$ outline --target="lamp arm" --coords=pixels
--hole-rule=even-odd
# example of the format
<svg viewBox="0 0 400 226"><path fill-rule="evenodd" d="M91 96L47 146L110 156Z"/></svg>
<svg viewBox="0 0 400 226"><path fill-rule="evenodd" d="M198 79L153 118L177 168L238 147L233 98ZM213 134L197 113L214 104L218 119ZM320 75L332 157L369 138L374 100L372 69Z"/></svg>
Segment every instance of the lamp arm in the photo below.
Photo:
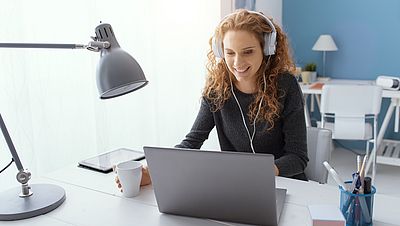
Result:
<svg viewBox="0 0 400 226"><path fill-rule="evenodd" d="M107 41L101 42L103 41L92 41L87 44L88 45L80 44L63 44L43 43L0 43L0 48L37 48L58 49L86 49L97 52L101 50L101 49L105 49L110 47L110 43Z"/></svg>
<svg viewBox="0 0 400 226"><path fill-rule="evenodd" d="M83 47L86 48L86 49L91 51L98 52L102 49L107 49L112 45L107 41L103 41L105 42L99 41L92 41L88 43L89 44Z"/></svg>
<svg viewBox="0 0 400 226"><path fill-rule="evenodd" d="M4 137L8 146L12 156L16 164L17 168L19 171L23 171L24 169L17 153L10 136L6 127L3 119L0 113L0 126Z"/></svg>
<svg viewBox="0 0 400 226"><path fill-rule="evenodd" d="M60 44L40 43L0 43L0 48L41 48L60 49L81 49L85 48L85 45L81 44Z"/></svg>
<svg viewBox="0 0 400 226"><path fill-rule="evenodd" d="M28 183L28 182L31 178L31 173L23 168L22 164L14 146L10 136L6 127L3 119L0 113L0 125L2 132L10 151L13 158L16 164L18 171L19 171L16 176L17 181L22 184L22 189L20 195L18 196L23 197L27 197L32 195L33 194Z"/></svg>

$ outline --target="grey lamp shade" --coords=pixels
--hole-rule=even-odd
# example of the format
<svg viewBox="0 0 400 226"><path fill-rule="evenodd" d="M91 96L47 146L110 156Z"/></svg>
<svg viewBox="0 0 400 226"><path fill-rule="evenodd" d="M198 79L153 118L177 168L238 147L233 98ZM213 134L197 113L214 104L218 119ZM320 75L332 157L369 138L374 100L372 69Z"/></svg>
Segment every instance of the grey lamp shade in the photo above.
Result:
<svg viewBox="0 0 400 226"><path fill-rule="evenodd" d="M148 82L145 77L143 71L137 61L131 56L120 48L116 48L109 51L102 56L97 67L97 85L101 100L115 97L123 95L141 88L145 86Z"/></svg>
<svg viewBox="0 0 400 226"><path fill-rule="evenodd" d="M101 100L102 99L107 99L123 95L144 87L148 82L145 77L143 71L137 61L133 57L123 50L120 47L117 41L112 28L110 24L103 23L96 27L95 32L98 41L106 41L110 43L110 47L101 49L101 57L97 67L97 85Z"/></svg>

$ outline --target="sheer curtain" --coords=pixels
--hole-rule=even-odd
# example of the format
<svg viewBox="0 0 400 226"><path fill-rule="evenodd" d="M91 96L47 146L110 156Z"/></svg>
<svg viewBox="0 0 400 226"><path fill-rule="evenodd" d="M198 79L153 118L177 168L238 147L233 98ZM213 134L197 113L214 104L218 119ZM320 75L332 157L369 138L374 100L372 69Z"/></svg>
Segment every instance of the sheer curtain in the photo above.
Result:
<svg viewBox="0 0 400 226"><path fill-rule="evenodd" d="M21 1L3 1L0 10L0 42L80 43L86 45L100 21L110 23L122 48L131 54L141 65L150 83L145 88L124 96L108 100L99 100L96 86L95 69L100 54L81 50L0 49L0 110L24 166L33 172L36 177L77 162L92 155L121 147L141 149L143 145L154 145L171 146L180 142L189 130L198 111L206 71L205 66L209 38L218 22L220 9L219 1L211 0L199 0L191 1L177 0L115 1L111 2L103 0L81 1L73 0L60 2L47 0ZM13 164L8 170L0 175L0 189L17 185L15 178L16 168ZM4 139L0 137L0 169L12 159ZM217 149L219 144L214 134L205 147Z"/></svg>

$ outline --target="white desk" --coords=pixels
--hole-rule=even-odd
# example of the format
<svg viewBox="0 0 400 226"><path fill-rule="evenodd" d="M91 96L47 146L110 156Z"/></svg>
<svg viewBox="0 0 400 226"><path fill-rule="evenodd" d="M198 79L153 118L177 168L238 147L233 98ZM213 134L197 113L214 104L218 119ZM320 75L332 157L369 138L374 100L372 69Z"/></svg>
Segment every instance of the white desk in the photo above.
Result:
<svg viewBox="0 0 400 226"><path fill-rule="evenodd" d="M386 131L391 118L394 111L396 111L395 116L394 131L399 133L399 120L400 112L399 114L400 100L400 91L383 90L382 94L382 98L388 98L392 101L386 112L381 111L380 114L385 114L384 119L378 133L377 140L378 149L377 154L377 163L393 165L400 166L400 141L388 140L383 140L384 135ZM300 86L305 97L306 103L304 110L306 118L306 125L311 126L310 114L307 106L308 96L311 96L310 100L311 102L311 109L313 112L314 106L314 102L316 98L318 108L320 105L320 96L323 90L319 89L311 89L309 85L300 84ZM375 84L375 81L371 80L354 80L334 79L323 83L330 84ZM386 146L389 151L384 151Z"/></svg>
<svg viewBox="0 0 400 226"><path fill-rule="evenodd" d="M152 186L143 187L138 197L124 198L115 186L113 173L103 174L72 166L53 173L37 181L61 185L66 191L66 201L57 209L47 214L38 217L12 222L0 222L1 226L16 225L41 225L69 226L74 225L78 226L127 225L159 225L163 226L188 225L204 225L209 226L236 225L240 224L220 222L211 220L177 216L159 213ZM288 188L287 196L279 226L310 225L311 220L308 212L307 205L312 204L331 204L339 206L339 192L337 187L310 182L306 182L278 177L276 179L277 187ZM398 207L400 198L377 194L375 198L374 213L374 226L391 226L398 225L400 221L400 211Z"/></svg>

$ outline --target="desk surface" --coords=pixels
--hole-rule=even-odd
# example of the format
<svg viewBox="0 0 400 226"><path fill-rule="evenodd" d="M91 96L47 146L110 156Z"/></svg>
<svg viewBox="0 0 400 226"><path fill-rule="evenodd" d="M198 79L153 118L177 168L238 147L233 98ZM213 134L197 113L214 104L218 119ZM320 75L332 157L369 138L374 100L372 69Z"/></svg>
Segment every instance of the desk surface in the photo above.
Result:
<svg viewBox="0 0 400 226"><path fill-rule="evenodd" d="M60 185L66 190L67 199L59 208L47 214L34 218L11 222L0 222L0 225L53 225L57 226L76 225L82 226L99 225L172 225L204 225L208 226L235 225L243 225L232 223L220 222L212 220L177 216L159 213L152 187L147 185L140 192L139 196L132 198L125 198L114 185L114 173L105 174L99 173L74 166L71 166L55 172L39 180L33 180L33 183L48 183ZM339 205L339 192L337 187L319 184L314 182L307 182L278 177L276 181L277 187L287 188L287 197L279 225L285 226L302 225L310 225L311 221L307 207L310 204L328 204ZM398 225L400 221L400 211L397 207L400 202L400 198L377 194L375 198L374 217L374 226L389 226Z"/></svg>

